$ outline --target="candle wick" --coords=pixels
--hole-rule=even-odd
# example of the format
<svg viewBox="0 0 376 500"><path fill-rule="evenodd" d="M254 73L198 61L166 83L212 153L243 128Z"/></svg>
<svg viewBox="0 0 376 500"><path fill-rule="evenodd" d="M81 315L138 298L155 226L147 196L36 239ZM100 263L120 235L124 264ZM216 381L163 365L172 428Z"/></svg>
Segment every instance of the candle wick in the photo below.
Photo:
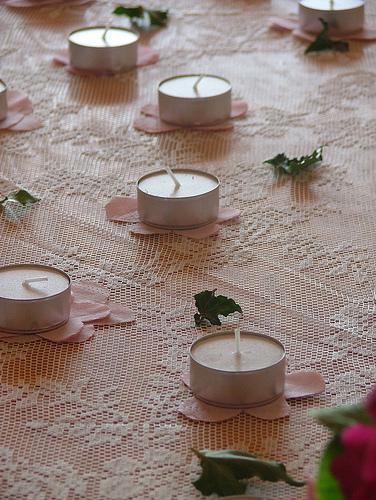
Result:
<svg viewBox="0 0 376 500"><path fill-rule="evenodd" d="M197 94L195 95L199 95L198 86L201 81L204 77L204 75L200 75L196 81L193 86L194 92Z"/></svg>
<svg viewBox="0 0 376 500"><path fill-rule="evenodd" d="M22 285L25 286L25 287L30 285L30 284L42 282L46 282L48 281L48 277L35 277L37 278L33 278L25 279L22 283Z"/></svg>
<svg viewBox="0 0 376 500"><path fill-rule="evenodd" d="M111 23L107 23L104 30L102 37L103 40L106 46L108 46L109 45L106 36L107 38L108 31L109 31L111 27Z"/></svg>
<svg viewBox="0 0 376 500"><path fill-rule="evenodd" d="M181 184L169 166L165 165L165 167L164 167L166 171L171 178L175 184L176 188L180 188L181 186Z"/></svg>
<svg viewBox="0 0 376 500"><path fill-rule="evenodd" d="M239 328L237 328L234 330L235 338L235 355L240 356L241 352L240 348L241 332Z"/></svg>
<svg viewBox="0 0 376 500"><path fill-rule="evenodd" d="M334 10L334 0L330 0L330 10Z"/></svg>

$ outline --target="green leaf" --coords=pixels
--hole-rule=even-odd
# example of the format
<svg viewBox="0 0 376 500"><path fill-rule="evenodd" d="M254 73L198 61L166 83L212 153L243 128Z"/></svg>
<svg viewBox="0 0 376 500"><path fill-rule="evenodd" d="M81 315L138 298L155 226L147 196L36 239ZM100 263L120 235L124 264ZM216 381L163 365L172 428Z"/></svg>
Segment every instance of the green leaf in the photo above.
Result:
<svg viewBox="0 0 376 500"><path fill-rule="evenodd" d="M338 482L331 472L331 465L334 457L335 457L341 453L342 449L340 442L339 436L335 436L327 445L321 458L316 483L316 491L315 491L317 500L345 500Z"/></svg>
<svg viewBox="0 0 376 500"><path fill-rule="evenodd" d="M40 201L40 199L35 197L25 190L21 190L7 194L7 201L13 202L17 202L25 206L28 204L33 204L39 201Z"/></svg>
<svg viewBox="0 0 376 500"><path fill-rule="evenodd" d="M195 487L205 495L210 495L213 493L220 495L225 495L244 494L247 485L243 480L255 477L264 480L274 482L283 481L290 485L300 487L306 483L296 481L287 474L284 464L279 462L259 459L254 455L236 450L227 449L218 451L204 450L192 450L199 459L202 467L202 473L199 479L193 483Z"/></svg>
<svg viewBox="0 0 376 500"><path fill-rule="evenodd" d="M218 315L226 316L236 312L242 314L242 310L239 304L238 304L232 299L221 295L215 296L216 289L211 291L207 290L194 295L195 300L195 304L198 310L194 317L196 325L200 326L208 322L213 325L222 325Z"/></svg>
<svg viewBox="0 0 376 500"><path fill-rule="evenodd" d="M340 52L349 52L349 43L345 41L335 41L330 39L329 34L329 26L327 22L320 18L320 22L321 22L323 26L323 30L319 33L315 40L306 48L305 53L306 54L313 52L318 52L328 50L332 50Z"/></svg>
<svg viewBox="0 0 376 500"><path fill-rule="evenodd" d="M320 423L328 428L335 433L338 433L347 427L359 423L364 423L370 425L374 425L374 422L362 404L356 404L352 405L348 405L339 407L317 409L311 410L310 414L317 419Z"/></svg>
<svg viewBox="0 0 376 500"><path fill-rule="evenodd" d="M272 165L277 172L294 176L298 175L299 173L317 165L323 159L322 154L323 148L322 146L314 150L312 154L300 157L301 158L294 158L290 159L283 153L277 155L273 158L265 161L263 163Z"/></svg>
<svg viewBox="0 0 376 500"><path fill-rule="evenodd" d="M163 27L167 25L168 19L168 10L150 10L145 8L141 6L133 7L117 6L113 12L114 14L119 16L124 15L128 17L134 25L142 29L147 29L152 26Z"/></svg>

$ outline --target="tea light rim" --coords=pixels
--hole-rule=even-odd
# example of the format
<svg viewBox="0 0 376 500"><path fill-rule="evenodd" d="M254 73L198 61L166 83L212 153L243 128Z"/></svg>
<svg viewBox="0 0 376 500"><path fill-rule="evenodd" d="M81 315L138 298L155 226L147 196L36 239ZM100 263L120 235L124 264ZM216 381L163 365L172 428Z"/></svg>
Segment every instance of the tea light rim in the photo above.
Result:
<svg viewBox="0 0 376 500"><path fill-rule="evenodd" d="M350 10L358 9L363 7L364 9L366 2L367 1L363 0L358 0L362 2L362 4L355 7L347 7L339 9L331 9L329 4L329 8L316 8L309 6L304 5L304 3L302 3L306 0L299 0L299 5L305 8L314 12L320 11L331 12L336 13L345 11Z"/></svg>
<svg viewBox="0 0 376 500"><path fill-rule="evenodd" d="M97 50L104 50L120 48L129 47L136 44L140 41L140 34L134 30L129 28L126 28L122 26L110 26L110 29L114 28L119 29L123 31L129 32L137 36L136 40L132 42L120 45L112 46L96 47L88 45L81 44L71 40L71 36L76 33L81 31L95 29L105 29L108 27L105 25L97 25L93 26L88 26L79 28L72 31L68 34L68 42L73 45L77 47L87 48Z"/></svg>
<svg viewBox="0 0 376 500"><path fill-rule="evenodd" d="M218 75L213 74L201 73L194 73L192 74L180 74L172 76L163 80L159 82L158 87L158 92L169 98L186 100L187 101L191 100L195 102L209 100L221 96L225 95L228 93L232 93L232 85L230 81L226 78ZM213 77L224 81L229 84L229 89L221 93L210 96L206 96L188 97L172 95L162 91L160 88L163 84L171 80L177 79L185 77L201 77L199 76L208 77Z"/></svg>
<svg viewBox="0 0 376 500"><path fill-rule="evenodd" d="M4 89L2 90L0 90L0 94L1 94L8 91L8 85L3 81L5 80L0 79L0 84L1 82L4 86Z"/></svg>
<svg viewBox="0 0 376 500"><path fill-rule="evenodd" d="M189 350L189 358L196 363L201 366L205 367L205 369L212 370L220 373L227 374L232 376L255 373L264 371L271 368L275 367L282 362L286 360L286 350L283 344L279 340L274 337L264 334L245 330L241 330L241 334L251 335L265 338L273 341L277 344L282 348L283 352L282 356L274 363L261 368L254 369L248 370L239 370L235 371L224 370L217 368L212 367L202 363L195 358L193 354L193 350L195 345L206 340L210 338L228 335L234 333L230 330L225 330L227 331L217 332L202 336L194 341Z"/></svg>
<svg viewBox="0 0 376 500"><path fill-rule="evenodd" d="M29 303L42 301L54 297L58 297L59 295L66 294L67 290L71 290L72 281L70 277L66 272L59 269L55 267L42 264L26 263L22 263L20 264L12 264L0 266L0 274L3 270L7 270L12 268L16 268L37 267L41 269L46 269L51 270L51 269L65 276L68 280L68 287L60 292L43 297L36 298L30 299L25 298L21 299L19 298L5 297L1 295L1 289L0 292L0 301L10 301L25 302Z"/></svg>
<svg viewBox="0 0 376 500"><path fill-rule="evenodd" d="M183 168L181 169L172 169L173 173L186 172L203 173L210 177L217 182L217 185L211 189L203 193L196 195L177 197L160 196L156 194L151 194L146 192L140 188L140 182L150 176L157 174L164 173L168 176L166 170L162 169L150 172L140 177L137 182L137 190L140 190L144 196L161 199L170 200L174 202L178 202L180 200L185 200L196 199L207 195L220 188L221 183L218 177L213 174L206 172L202 170L187 168Z"/></svg>

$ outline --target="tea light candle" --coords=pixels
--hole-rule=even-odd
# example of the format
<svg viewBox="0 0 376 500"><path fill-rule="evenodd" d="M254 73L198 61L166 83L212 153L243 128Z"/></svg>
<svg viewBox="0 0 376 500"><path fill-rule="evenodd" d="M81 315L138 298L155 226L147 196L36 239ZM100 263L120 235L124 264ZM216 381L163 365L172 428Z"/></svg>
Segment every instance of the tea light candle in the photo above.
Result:
<svg viewBox="0 0 376 500"><path fill-rule="evenodd" d="M199 170L187 169L172 170L177 184L167 171L161 170L149 173L139 179L137 185L137 193L138 211L141 221L147 224L168 229L184 229L200 227L214 222L218 218L219 202L219 181L217 177Z"/></svg>
<svg viewBox="0 0 376 500"><path fill-rule="evenodd" d="M354 33L363 29L364 21L364 0L300 0L299 5L299 22L300 26L305 32L318 33L322 30L322 24L319 19L321 18L329 24L331 32L342 34Z"/></svg>
<svg viewBox="0 0 376 500"><path fill-rule="evenodd" d="M119 27L112 27L98 26L80 29L71 33L68 38L69 42L70 62L72 66L78 69L90 71L95 71L122 72L135 67L137 63L137 50L139 35L131 30Z"/></svg>
<svg viewBox="0 0 376 500"><path fill-rule="evenodd" d="M231 113L231 85L229 81L221 77L212 75L180 75L165 80L160 83L158 88L159 110L161 119L167 122L184 126L205 125L222 122L228 119Z"/></svg>
<svg viewBox="0 0 376 500"><path fill-rule="evenodd" d="M38 333L56 328L66 323L69 319L71 303L71 282L69 276L64 272L52 267L34 264L20 264L0 267L0 331L5 331L13 333Z"/></svg>
<svg viewBox="0 0 376 500"><path fill-rule="evenodd" d="M6 118L8 109L7 100L7 87L5 83L1 80L0 81L0 120L2 120Z"/></svg>
<svg viewBox="0 0 376 500"><path fill-rule="evenodd" d="M193 343L190 350L190 387L196 397L212 405L237 408L259 406L272 401L284 393L285 373L285 351L283 345L275 339L265 335L242 331L238 340L233 332L223 332L204 336Z"/></svg>

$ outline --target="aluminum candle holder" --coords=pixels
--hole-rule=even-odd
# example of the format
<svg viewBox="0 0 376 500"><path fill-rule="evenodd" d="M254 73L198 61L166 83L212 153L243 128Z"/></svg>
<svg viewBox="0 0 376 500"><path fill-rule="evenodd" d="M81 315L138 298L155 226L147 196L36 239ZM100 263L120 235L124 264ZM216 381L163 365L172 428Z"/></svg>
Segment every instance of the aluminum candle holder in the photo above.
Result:
<svg viewBox="0 0 376 500"><path fill-rule="evenodd" d="M235 408L246 408L264 405L280 397L284 392L286 363L284 347L279 341L271 337L261 334L241 331L241 352L239 358L233 350L234 334L230 332L223 332L205 336L195 341L190 350L190 387L194 395L199 399L209 404L222 407Z"/></svg>
<svg viewBox="0 0 376 500"><path fill-rule="evenodd" d="M329 24L329 27L332 32L345 35L357 32L362 30L364 25L364 0L333 0L332 2L329 0L300 0L299 5L299 22L300 26L304 31L316 34L322 31L322 25L320 18Z"/></svg>
<svg viewBox="0 0 376 500"><path fill-rule="evenodd" d="M68 275L58 269L48 266L33 264L19 264L0 267L0 331L22 334L33 334L55 329L65 324L69 320L71 305L71 281Z"/></svg>
<svg viewBox="0 0 376 500"><path fill-rule="evenodd" d="M71 32L68 38L69 42L70 63L72 67L82 70L97 72L101 72L106 71L114 73L124 72L135 67L137 63L137 52L139 35L133 31L122 27L114 27L96 26L81 29Z"/></svg>
<svg viewBox="0 0 376 500"><path fill-rule="evenodd" d="M159 109L160 117L163 121L174 124L184 126L188 126L209 125L225 121L230 118L231 112L231 84L227 79L213 75L192 75L179 75L162 81L159 85L158 89Z"/></svg>
<svg viewBox="0 0 376 500"><path fill-rule="evenodd" d="M147 174L139 179L137 185L137 192L138 212L141 221L149 225L169 229L192 229L207 225L217 220L219 207L219 180L215 176L198 170L188 169L181 169L173 171L181 186L177 188L172 179L166 171L161 170Z"/></svg>
<svg viewBox="0 0 376 500"><path fill-rule="evenodd" d="M0 81L0 120L2 120L6 118L8 110L7 97L7 86L1 79Z"/></svg>

